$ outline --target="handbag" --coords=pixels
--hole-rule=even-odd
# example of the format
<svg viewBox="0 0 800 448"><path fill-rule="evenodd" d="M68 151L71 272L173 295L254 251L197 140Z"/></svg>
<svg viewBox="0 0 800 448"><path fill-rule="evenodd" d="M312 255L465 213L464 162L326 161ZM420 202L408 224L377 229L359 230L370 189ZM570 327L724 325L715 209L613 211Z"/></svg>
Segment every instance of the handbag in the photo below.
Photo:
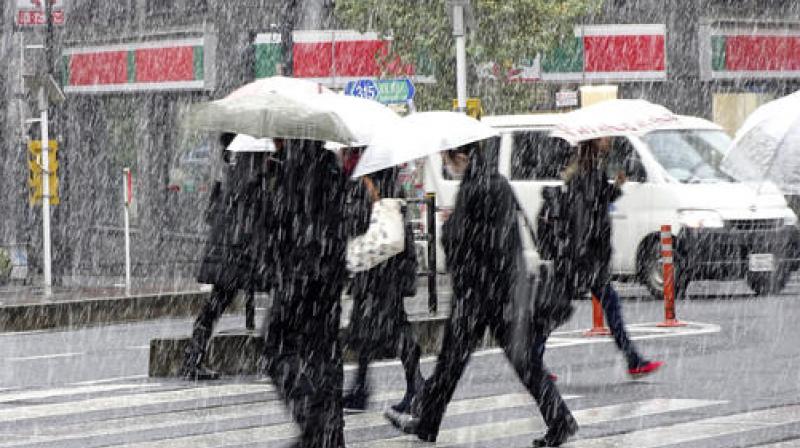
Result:
<svg viewBox="0 0 800 448"><path fill-rule="evenodd" d="M392 198L385 198L372 203L372 210L369 227L365 233L350 239L347 244L346 259L346 265L348 270L353 273L366 271L402 252L405 248L405 234L403 214L401 210L406 201Z"/></svg>
<svg viewBox="0 0 800 448"><path fill-rule="evenodd" d="M529 335L532 330L531 324L547 335L567 321L573 314L574 308L571 302L571 296L566 288L569 276L556 275L551 262L544 263L536 269L528 269L524 255L520 250L517 271L517 276L514 294L515 306L517 313L517 330ZM518 226L520 237L520 241L523 245L526 240L532 245L535 240L535 233L532 225L522 209L517 204Z"/></svg>

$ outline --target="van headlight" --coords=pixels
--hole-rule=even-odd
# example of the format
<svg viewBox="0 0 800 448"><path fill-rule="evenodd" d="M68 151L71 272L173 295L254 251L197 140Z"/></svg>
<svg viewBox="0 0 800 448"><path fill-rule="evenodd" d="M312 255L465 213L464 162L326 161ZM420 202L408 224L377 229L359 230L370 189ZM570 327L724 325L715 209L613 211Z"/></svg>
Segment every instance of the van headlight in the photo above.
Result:
<svg viewBox="0 0 800 448"><path fill-rule="evenodd" d="M791 210L787 210L787 211L784 217L784 225L787 226L794 226L798 224L798 218L796 214Z"/></svg>
<svg viewBox="0 0 800 448"><path fill-rule="evenodd" d="M679 220L680 224L686 227L695 229L706 228L724 228L724 221L719 213L711 210L684 210L679 213Z"/></svg>

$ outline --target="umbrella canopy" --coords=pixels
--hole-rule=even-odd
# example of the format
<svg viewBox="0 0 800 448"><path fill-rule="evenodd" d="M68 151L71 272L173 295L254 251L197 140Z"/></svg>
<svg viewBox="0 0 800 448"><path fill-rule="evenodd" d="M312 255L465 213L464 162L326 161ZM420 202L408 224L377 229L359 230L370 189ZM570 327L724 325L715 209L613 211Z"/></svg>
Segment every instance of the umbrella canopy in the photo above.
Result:
<svg viewBox="0 0 800 448"><path fill-rule="evenodd" d="M662 106L638 99L615 99L601 102L564 114L551 135L562 138L573 144L583 141L604 137L621 136L631 134L642 135L666 125L673 126L680 122L681 118L666 108Z"/></svg>
<svg viewBox="0 0 800 448"><path fill-rule="evenodd" d="M735 178L746 181L772 181L787 193L800 193L800 91L793 94L765 104L754 111L737 132L733 142L720 167Z"/></svg>
<svg viewBox="0 0 800 448"><path fill-rule="evenodd" d="M374 138L365 151L354 171L353 177L358 177L446 150L447 150L500 135L497 131L475 119L460 113L445 111L413 113L398 122L377 132Z"/></svg>
<svg viewBox="0 0 800 448"><path fill-rule="evenodd" d="M337 142L345 144L366 143L370 140L375 129L392 120L399 120L397 114L381 104L366 99L337 95L310 82L277 77L253 82L238 89L222 99L193 106L185 123L188 127L202 131L223 132L232 132L258 137L300 139Z"/></svg>
<svg viewBox="0 0 800 448"><path fill-rule="evenodd" d="M242 134L238 134L231 142L226 149L227 150L233 152L275 152L276 150L271 138L260 138L258 139L248 135Z"/></svg>
<svg viewBox="0 0 800 448"><path fill-rule="evenodd" d="M230 93L226 98L236 98L257 95L261 93L278 92L289 94L306 94L310 95L317 94L333 94L334 92L319 83L303 79L278 76L263 78L246 84Z"/></svg>

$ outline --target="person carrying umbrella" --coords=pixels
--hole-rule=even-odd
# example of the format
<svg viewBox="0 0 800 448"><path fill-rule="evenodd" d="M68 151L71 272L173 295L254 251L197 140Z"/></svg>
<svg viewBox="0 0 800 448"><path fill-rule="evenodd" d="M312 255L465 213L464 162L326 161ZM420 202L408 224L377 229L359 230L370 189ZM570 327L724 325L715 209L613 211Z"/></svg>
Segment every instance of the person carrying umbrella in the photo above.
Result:
<svg viewBox="0 0 800 448"><path fill-rule="evenodd" d="M205 356L213 331L213 327L241 289L268 290L261 280L255 284L256 258L255 242L256 224L262 217L264 201L261 185L268 167L264 153L237 153L235 164L230 163L231 153L226 150L237 135L232 133L223 133L220 138L224 171L224 180L215 182L209 201L206 219L210 226L204 254L197 277L198 282L213 285L211 294L194 323L191 341L187 347L179 375L185 379L196 380L213 380L219 378L219 374L204 365Z"/></svg>
<svg viewBox="0 0 800 448"><path fill-rule="evenodd" d="M301 434L294 446L306 448L339 448L345 446L343 431L344 424L341 397L343 374L341 347L338 336L341 311L340 301L346 275L345 253L348 238L367 231L368 221L355 226L345 214L345 192L347 180L338 164L334 153L323 149L322 142L310 140L287 140L283 174L274 203L274 256L278 275L265 343L266 370L300 428Z"/></svg>
<svg viewBox="0 0 800 448"><path fill-rule="evenodd" d="M624 354L627 361L629 375L635 379L656 372L664 363L659 361L650 361L641 356L625 330L619 296L611 284L610 265L612 252L610 207L622 194L622 187L626 179L623 172L618 173L612 184L607 177L605 165L613 141L610 136L579 142L577 155L562 174L567 192L559 199L568 205L565 219L568 236L564 239L561 260L555 260L560 275L554 280L562 283L561 293L572 295L578 294L588 289L601 303L605 317L617 346ZM537 339L534 349L540 356L544 355L545 339Z"/></svg>
<svg viewBox="0 0 800 448"><path fill-rule="evenodd" d="M508 181L493 170L476 143L443 153L443 164L454 177L462 179L453 212L442 227L442 240L448 269L452 277L454 294L450 318L446 324L442 346L434 371L412 405L411 413L406 415L390 410L385 413L390 422L404 432L417 435L419 439L432 442L436 440L444 413L471 354L482 338L487 327L504 351L520 379L536 401L547 426L546 435L534 441L534 446L558 446L579 430L577 424L553 381L547 375L540 358L527 348L542 330L532 325L531 331L521 339L514 336L515 330L511 317L521 311L514 308L515 287L523 258L516 199Z"/></svg>
<svg viewBox="0 0 800 448"><path fill-rule="evenodd" d="M366 409L369 396L368 377L368 368L371 361L385 357L393 357L399 353L405 372L407 389L404 398L392 407L399 412L407 412L416 390L423 380L419 367L421 350L414 336L404 306L403 297L416 295L417 261L410 223L405 224L405 247L404 251L367 271L354 275L352 287L353 304L348 335L348 343L351 349L358 354L358 367L354 381L343 399L344 408L362 410ZM398 168L388 168L360 179L354 196L366 196L367 212L372 202L384 198L399 198ZM345 171L350 172L354 166L345 158ZM364 200L355 199L355 203L364 203Z"/></svg>

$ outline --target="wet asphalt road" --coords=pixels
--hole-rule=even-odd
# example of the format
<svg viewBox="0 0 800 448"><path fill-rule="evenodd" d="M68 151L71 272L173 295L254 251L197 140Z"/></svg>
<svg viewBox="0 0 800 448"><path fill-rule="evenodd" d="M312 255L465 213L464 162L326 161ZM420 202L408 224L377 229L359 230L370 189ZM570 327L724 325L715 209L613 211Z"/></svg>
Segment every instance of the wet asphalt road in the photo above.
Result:
<svg viewBox="0 0 800 448"><path fill-rule="evenodd" d="M719 331L696 335L678 335L636 341L644 355L667 362L665 369L647 380L631 381L626 377L623 359L611 343L578 343L549 349L546 359L551 370L559 375L559 386L583 427L574 446L600 447L647 446L713 447L764 445L789 440L779 447L800 446L800 321L800 285L795 279L781 296L755 297L741 284L713 283L693 286L690 300L678 302L679 319L719 326ZM0 419L0 434L6 436L0 446L109 446L124 442L134 446L283 446L291 435L291 425L267 384L252 377L227 379L216 386L146 379L149 339L188 334L192 320L181 319L22 334L0 334L0 389ZM440 446L528 446L540 419L501 354L492 349L475 356L464 375L440 437ZM348 417L348 446L424 446L406 441L388 441L400 435L382 422L378 411L403 393L402 371L395 360L375 364L371 376L374 392L373 414ZM647 299L630 298L623 303L628 324L656 322L663 318L663 304ZM129 399L134 393L151 398L179 389L188 394L199 389L200 396L156 407ZM574 319L561 330L586 329L590 322L590 302L579 302ZM112 411L81 411L83 400L98 400ZM218 328L229 329L243 326L242 316L225 317ZM641 288L620 287L629 297L642 295ZM268 388L256 401L248 387ZM132 442L162 440L162 444L137 445ZM227 408L230 418L213 417ZM63 403L72 403L68 411L58 411ZM423 367L427 375L432 365L430 359ZM226 387L239 387L243 390L227 391ZM169 428L154 431L150 426Z"/></svg>

